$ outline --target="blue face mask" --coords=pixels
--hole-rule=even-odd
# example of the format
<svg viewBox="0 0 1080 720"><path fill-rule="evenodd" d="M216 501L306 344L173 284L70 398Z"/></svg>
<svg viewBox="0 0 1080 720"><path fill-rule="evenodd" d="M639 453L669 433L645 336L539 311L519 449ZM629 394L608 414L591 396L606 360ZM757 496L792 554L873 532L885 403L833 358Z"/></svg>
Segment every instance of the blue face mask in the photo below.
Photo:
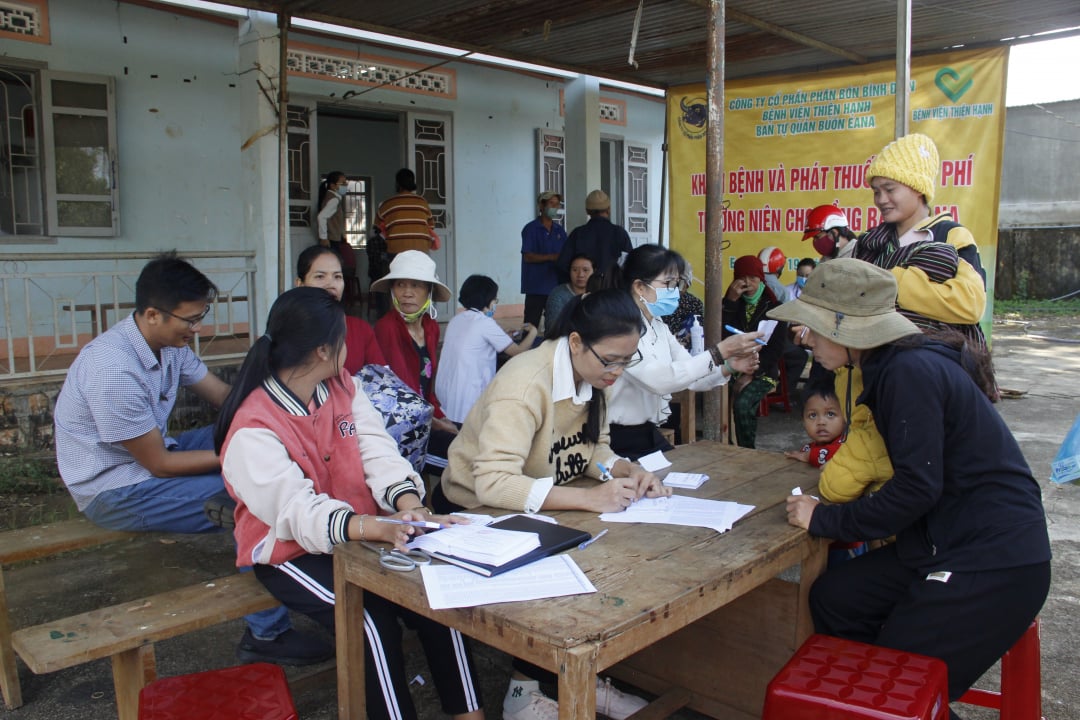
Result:
<svg viewBox="0 0 1080 720"><path fill-rule="evenodd" d="M796 283L799 288L804 288L807 278L806 276L798 276L796 279Z"/></svg>
<svg viewBox="0 0 1080 720"><path fill-rule="evenodd" d="M661 317L672 314L677 308L680 296L680 292L678 288L655 288L657 297L656 301L651 303L647 302L645 304L650 314L654 317Z"/></svg>
<svg viewBox="0 0 1080 720"><path fill-rule="evenodd" d="M558 218L559 208L548 207L544 209L544 213L546 217L553 220Z"/></svg>
<svg viewBox="0 0 1080 720"><path fill-rule="evenodd" d="M496 304L492 304L490 308L482 312L484 315L490 318L494 316L495 312Z"/></svg>
<svg viewBox="0 0 1080 720"><path fill-rule="evenodd" d="M344 198L348 191L347 186L341 186L337 188L337 193L339 197Z"/></svg>

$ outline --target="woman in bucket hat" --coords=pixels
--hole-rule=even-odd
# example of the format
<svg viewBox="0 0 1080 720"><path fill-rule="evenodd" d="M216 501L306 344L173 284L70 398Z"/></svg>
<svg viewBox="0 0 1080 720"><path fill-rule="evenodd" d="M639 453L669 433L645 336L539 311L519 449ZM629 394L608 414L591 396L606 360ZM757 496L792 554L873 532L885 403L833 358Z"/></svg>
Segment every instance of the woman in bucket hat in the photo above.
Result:
<svg viewBox="0 0 1080 720"><path fill-rule="evenodd" d="M376 338L391 369L398 377L432 404L434 411L425 472L438 475L445 466L446 451L458 428L446 418L436 395L435 380L440 330L436 319L437 314L432 302L450 302L452 295L450 289L438 279L434 259L417 249L398 253L391 263L389 273L371 284L371 292L390 293L392 307L374 326Z"/></svg>
<svg viewBox="0 0 1080 720"><path fill-rule="evenodd" d="M891 273L856 259L840 259L823 264L811 274L800 298L772 310L769 316L807 327L807 344L827 370L850 365L861 369L866 388L858 400L870 407L894 466L893 478L876 493L841 505L822 504L810 495L790 496L787 502L788 521L814 535L845 541L896 536L896 542L830 569L815 582L809 597L816 632L940 658L947 664L950 700L956 700L1019 639L1044 604L1050 581L1050 549L1040 490L1012 434L987 397L992 388L986 353L957 333L926 335L895 309L897 286Z"/></svg>

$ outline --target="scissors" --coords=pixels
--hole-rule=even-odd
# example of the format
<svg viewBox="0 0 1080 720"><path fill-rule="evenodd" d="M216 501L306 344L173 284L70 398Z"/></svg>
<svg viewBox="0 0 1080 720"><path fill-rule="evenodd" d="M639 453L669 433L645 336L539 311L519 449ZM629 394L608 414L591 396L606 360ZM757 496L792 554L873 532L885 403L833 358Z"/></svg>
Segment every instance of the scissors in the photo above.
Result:
<svg viewBox="0 0 1080 720"><path fill-rule="evenodd" d="M428 556L417 550L411 550L404 552L396 550L389 550L364 541L360 544L379 555L379 562L382 567L395 572L408 572L414 570L417 566L430 564L431 560Z"/></svg>

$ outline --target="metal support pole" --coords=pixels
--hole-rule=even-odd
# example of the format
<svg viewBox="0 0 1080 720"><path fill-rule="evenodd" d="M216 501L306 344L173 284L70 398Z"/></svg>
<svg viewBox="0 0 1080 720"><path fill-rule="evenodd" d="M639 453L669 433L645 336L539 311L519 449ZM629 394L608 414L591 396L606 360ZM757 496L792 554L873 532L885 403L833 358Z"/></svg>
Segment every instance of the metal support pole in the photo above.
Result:
<svg viewBox="0 0 1080 720"><path fill-rule="evenodd" d="M897 0L896 54L896 82L895 105L894 138L899 138L908 134L910 113L910 69L911 47L911 0Z"/></svg>
<svg viewBox="0 0 1080 720"><path fill-rule="evenodd" d="M707 346L721 341L723 288L723 211L723 158L724 128L723 124L725 97L724 77L725 73L725 0L710 0L708 13L707 66L707 89L708 119L706 139L706 218L705 255L705 333ZM726 392L720 391L707 393L704 398L704 414L703 433L706 439L717 440L722 439L726 422Z"/></svg>
<svg viewBox="0 0 1080 720"><path fill-rule="evenodd" d="M277 113L278 117L278 244L278 295L286 291L288 256L288 235L289 231L288 214L288 125L287 108L288 104L287 81L287 59L288 29L290 18L287 13L278 13L279 45Z"/></svg>

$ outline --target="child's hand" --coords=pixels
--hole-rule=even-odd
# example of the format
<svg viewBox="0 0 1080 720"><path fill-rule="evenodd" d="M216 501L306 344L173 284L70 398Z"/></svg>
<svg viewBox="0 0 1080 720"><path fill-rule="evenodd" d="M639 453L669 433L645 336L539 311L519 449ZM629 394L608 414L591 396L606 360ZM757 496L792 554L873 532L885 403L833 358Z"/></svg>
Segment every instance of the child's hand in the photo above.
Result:
<svg viewBox="0 0 1080 720"><path fill-rule="evenodd" d="M788 458L797 460L809 464L810 452L808 448L803 448L802 450L796 451L785 451L784 454Z"/></svg>

